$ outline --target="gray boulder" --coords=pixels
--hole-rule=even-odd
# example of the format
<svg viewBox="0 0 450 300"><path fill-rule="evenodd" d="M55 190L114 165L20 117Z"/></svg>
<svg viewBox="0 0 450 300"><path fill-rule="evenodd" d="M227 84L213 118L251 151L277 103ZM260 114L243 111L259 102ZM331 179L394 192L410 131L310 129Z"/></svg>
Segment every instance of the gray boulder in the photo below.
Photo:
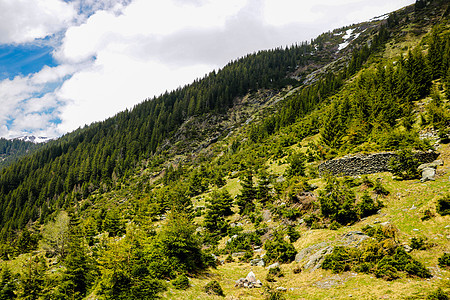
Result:
<svg viewBox="0 0 450 300"><path fill-rule="evenodd" d="M321 242L323 243L316 244L303 249L295 256L295 260L296 262L300 262L302 260L306 257L309 256L314 253L318 250L323 248L327 246L327 243L325 242Z"/></svg>
<svg viewBox="0 0 450 300"><path fill-rule="evenodd" d="M436 170L435 168L427 167L423 169L422 170L422 175L421 182L432 181L436 180L435 179Z"/></svg>
<svg viewBox="0 0 450 300"><path fill-rule="evenodd" d="M250 288L258 288L262 287L262 282L259 280L257 280L255 275L251 270L246 277L238 279L235 284L235 287Z"/></svg>
<svg viewBox="0 0 450 300"><path fill-rule="evenodd" d="M271 270L269 269L280 267L280 265L277 261L276 263L274 263L270 265L267 267L265 268L269 270Z"/></svg>
<svg viewBox="0 0 450 300"><path fill-rule="evenodd" d="M334 248L333 246L328 246L319 250L314 254L310 256L308 260L304 266L304 269L311 269L311 271L313 271L321 267L326 255L331 254Z"/></svg>
<svg viewBox="0 0 450 300"><path fill-rule="evenodd" d="M370 239L370 237L360 231L351 231L343 235L342 239L342 243L346 246L354 247L358 247L364 240Z"/></svg>
<svg viewBox="0 0 450 300"><path fill-rule="evenodd" d="M254 259L250 261L250 265L253 266L259 266L264 267L265 265L265 263L263 259L261 258L256 258L258 259Z"/></svg>
<svg viewBox="0 0 450 300"><path fill-rule="evenodd" d="M435 169L439 166L443 166L444 164L443 160L436 160L430 163L421 164L418 168L420 170L422 170L426 168L431 168Z"/></svg>

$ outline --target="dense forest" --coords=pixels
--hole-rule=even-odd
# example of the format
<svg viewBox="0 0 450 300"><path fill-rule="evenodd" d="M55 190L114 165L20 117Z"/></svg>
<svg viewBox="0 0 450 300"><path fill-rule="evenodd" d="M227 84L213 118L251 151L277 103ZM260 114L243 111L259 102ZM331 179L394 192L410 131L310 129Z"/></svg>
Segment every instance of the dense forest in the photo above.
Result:
<svg viewBox="0 0 450 300"><path fill-rule="evenodd" d="M387 19L357 24L323 34L310 42L249 54L186 86L145 101L104 121L87 126L38 147L19 141L0 140L0 155L14 158L0 170L0 256L2 260L0 276L0 299L83 299L90 296L103 299L155 299L172 289L187 290L202 272L235 262L234 253L243 253L240 262L249 263L259 249L265 251L264 262L285 264L294 262L302 235L314 230L339 231L377 214L384 208L390 193L379 179L317 177L318 162L352 153L387 151L401 151L407 163L399 163L401 171L411 164L417 169L418 162L412 159L412 150L430 151L435 145L428 139L421 138L420 133L432 132L443 146L450 140L450 39L449 6L445 0L421 1L391 14ZM426 279L433 276L425 265L400 244L398 229L391 227L363 227L363 232L374 239L363 248L336 247L325 260L322 268L337 273L348 271L371 275L383 280L402 278ZM179 133L181 128L194 119L229 122L234 131L225 132L206 147L197 151L175 148L180 134L189 141L195 133ZM284 276L279 268L267 273L264 297L283 300L284 295L270 285ZM450 196L443 195L434 212L424 212L423 219L447 218ZM345 51L336 51L347 28L361 32ZM204 288L205 294L222 295L221 283L213 279ZM449 258L443 254L438 263L448 269ZM269 90L273 102L257 98ZM233 121L235 114L247 115L244 122ZM253 111L248 99L256 99L260 106ZM415 240L414 247L425 247L425 241ZM414 171L401 179L417 179ZM301 273L301 268L293 267L293 274ZM444 293L440 288L434 294Z"/></svg>
<svg viewBox="0 0 450 300"><path fill-rule="evenodd" d="M0 168L8 165L17 160L21 157L27 154L31 151L39 147L39 146L32 143L33 142L28 142L16 139L12 140L1 138L0 141Z"/></svg>

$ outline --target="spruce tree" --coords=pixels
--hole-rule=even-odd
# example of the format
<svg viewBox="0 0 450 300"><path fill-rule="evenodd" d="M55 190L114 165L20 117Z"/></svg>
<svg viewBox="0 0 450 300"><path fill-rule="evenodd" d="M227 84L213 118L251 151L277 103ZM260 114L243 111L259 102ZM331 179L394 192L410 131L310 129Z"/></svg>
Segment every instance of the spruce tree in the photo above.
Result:
<svg viewBox="0 0 450 300"><path fill-rule="evenodd" d="M0 275L0 300L8 300L15 299L16 297L15 291L17 287L16 286L16 280L12 272L7 265L2 268Z"/></svg>
<svg viewBox="0 0 450 300"><path fill-rule="evenodd" d="M88 281L89 265L83 238L83 232L80 223L80 219L75 213L71 213L70 218L68 232L68 241L67 254L64 261L65 270L63 274L61 283L59 286L59 294L69 299L82 299L86 294L88 286Z"/></svg>
<svg viewBox="0 0 450 300"><path fill-rule="evenodd" d="M251 172L248 172L244 177L241 184L242 186L241 191L237 198L236 202L239 208L239 212L241 215L244 214L248 214L254 211L255 207L254 200L256 197L256 192L255 188L253 184L253 177Z"/></svg>
<svg viewBox="0 0 450 300"><path fill-rule="evenodd" d="M209 232L213 233L217 232L223 234L227 232L228 224L225 217L233 214L231 209L233 201L230 194L226 190L220 191L215 190L212 193L208 201L209 202L206 207L205 222L205 226Z"/></svg>

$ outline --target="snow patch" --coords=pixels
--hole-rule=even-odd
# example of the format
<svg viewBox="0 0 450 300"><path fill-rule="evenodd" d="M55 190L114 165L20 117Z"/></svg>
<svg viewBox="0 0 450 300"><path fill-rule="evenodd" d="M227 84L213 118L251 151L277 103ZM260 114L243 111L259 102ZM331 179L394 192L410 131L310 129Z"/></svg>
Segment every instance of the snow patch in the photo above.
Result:
<svg viewBox="0 0 450 300"><path fill-rule="evenodd" d="M31 142L36 144L41 143L45 143L53 139L51 138L45 137L27 136L23 136L19 137L13 139L15 140L21 140L27 142Z"/></svg>
<svg viewBox="0 0 450 300"><path fill-rule="evenodd" d="M355 30L356 29L348 29L343 37L344 41L344 42L338 45L338 52L342 50L347 47L350 43L352 41L358 38L363 31L355 34L353 34Z"/></svg>
<svg viewBox="0 0 450 300"><path fill-rule="evenodd" d="M345 32L347 33L343 36L344 42L338 45L338 51L340 51L348 46L350 42L350 38L354 30L355 29L349 29Z"/></svg>

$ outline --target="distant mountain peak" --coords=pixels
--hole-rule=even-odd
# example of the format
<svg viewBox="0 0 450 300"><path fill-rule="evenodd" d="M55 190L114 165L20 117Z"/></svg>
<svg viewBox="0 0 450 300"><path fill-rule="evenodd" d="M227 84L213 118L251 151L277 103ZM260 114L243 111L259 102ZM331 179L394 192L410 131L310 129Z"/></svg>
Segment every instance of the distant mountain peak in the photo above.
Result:
<svg viewBox="0 0 450 300"><path fill-rule="evenodd" d="M22 136L20 137L14 138L14 140L21 140L27 142L31 142L36 144L41 143L45 143L51 140L52 140L52 138L40 136L39 137L33 136Z"/></svg>

